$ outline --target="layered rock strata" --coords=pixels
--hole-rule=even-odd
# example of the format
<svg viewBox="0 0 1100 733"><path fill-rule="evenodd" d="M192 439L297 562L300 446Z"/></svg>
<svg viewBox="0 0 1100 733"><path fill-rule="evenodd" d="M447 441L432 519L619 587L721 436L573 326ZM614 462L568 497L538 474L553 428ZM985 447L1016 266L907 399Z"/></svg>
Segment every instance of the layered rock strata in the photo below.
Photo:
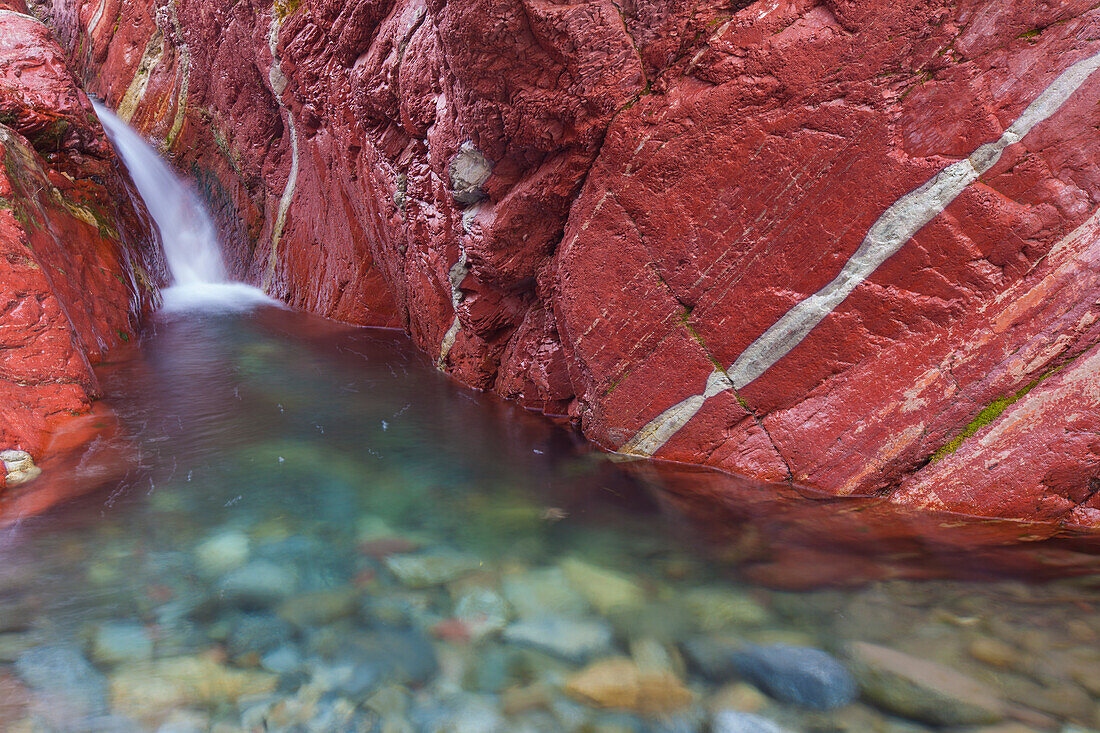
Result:
<svg viewBox="0 0 1100 733"><path fill-rule="evenodd" d="M202 0L55 0L46 8L90 87L151 136L198 182L222 223L237 272L293 305L355 323L404 326L441 367L467 383L576 420L591 439L622 453L696 463L840 495L888 495L901 504L982 515L1100 526L1096 305L1097 211L1100 194L1100 11L1084 0L1038 3L1027 0L738 0L732 3L486 0L247 0L229 5Z"/></svg>

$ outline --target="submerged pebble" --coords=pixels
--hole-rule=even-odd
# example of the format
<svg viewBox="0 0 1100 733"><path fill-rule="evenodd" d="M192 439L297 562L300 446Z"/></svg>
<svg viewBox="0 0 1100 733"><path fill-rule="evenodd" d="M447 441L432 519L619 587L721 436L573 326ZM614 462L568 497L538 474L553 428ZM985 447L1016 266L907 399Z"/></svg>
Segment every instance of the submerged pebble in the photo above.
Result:
<svg viewBox="0 0 1100 733"><path fill-rule="evenodd" d="M438 554L392 555L385 558L385 565L397 578L403 584L412 588L424 588L444 584L469 574L481 567L481 562L475 557L454 553L438 553Z"/></svg>
<svg viewBox="0 0 1100 733"><path fill-rule="evenodd" d="M36 647L21 654L16 661L14 667L16 672L25 685L33 691L49 719L62 724L73 725L78 721L86 718L105 715L108 711L106 678L72 645Z"/></svg>
<svg viewBox="0 0 1100 733"><path fill-rule="evenodd" d="M508 643L527 646L549 653L567 660L580 663L611 650L613 636L609 623L599 619L586 620L549 617L519 621L505 628L501 638Z"/></svg>
<svg viewBox="0 0 1100 733"><path fill-rule="evenodd" d="M939 726L974 725L996 723L1006 716L1006 705L996 692L985 685L955 670L929 660L917 658L895 649L864 642L856 642L850 646L850 654L865 697L886 710L905 717Z"/></svg>
<svg viewBox="0 0 1100 733"><path fill-rule="evenodd" d="M148 630L139 624L120 622L109 622L98 627L93 637L91 652L92 659L99 664L112 664L147 660L153 657L153 641Z"/></svg>
<svg viewBox="0 0 1100 733"><path fill-rule="evenodd" d="M203 573L210 576L222 575L243 565L248 559L250 551L250 541L248 535L239 530L228 530L219 533L205 540L195 548L195 553L198 569Z"/></svg>
<svg viewBox="0 0 1100 733"><path fill-rule="evenodd" d="M223 604L253 608L272 606L293 594L297 584L296 574L284 567L267 560L254 560L226 574L217 584L217 597Z"/></svg>
<svg viewBox="0 0 1100 733"><path fill-rule="evenodd" d="M666 669L650 669L639 666L632 660L624 658L608 658L594 662L566 680L564 688L568 694L581 702L602 708L616 708L652 714L679 710L689 705L695 696L674 673Z"/></svg>
<svg viewBox="0 0 1100 733"><path fill-rule="evenodd" d="M827 710L847 705L855 699L858 689L852 674L835 658L820 649L784 645L758 646L754 644L746 644L734 654L734 664L740 674L777 699L814 709Z"/></svg>
<svg viewBox="0 0 1100 733"><path fill-rule="evenodd" d="M764 717L749 713L731 710L723 710L714 715L711 721L711 733L791 733L783 728L774 722Z"/></svg>

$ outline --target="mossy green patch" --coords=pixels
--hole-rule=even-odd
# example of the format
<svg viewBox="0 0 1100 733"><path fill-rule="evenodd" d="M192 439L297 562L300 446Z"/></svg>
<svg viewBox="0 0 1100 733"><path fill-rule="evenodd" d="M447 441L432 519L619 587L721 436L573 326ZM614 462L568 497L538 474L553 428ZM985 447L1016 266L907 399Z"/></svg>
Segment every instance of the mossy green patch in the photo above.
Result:
<svg viewBox="0 0 1100 733"><path fill-rule="evenodd" d="M701 347L704 353L714 366L717 371L725 372L725 367L711 353L707 348L705 343L702 337L689 321L692 310L686 307L680 317L681 325L687 330L689 334Z"/></svg>
<svg viewBox="0 0 1100 733"><path fill-rule="evenodd" d="M33 147L41 154L57 150L60 148L65 137L71 128L71 123L67 120L59 118L49 123L44 130L34 137L31 141Z"/></svg>
<svg viewBox="0 0 1100 733"><path fill-rule="evenodd" d="M29 210L19 201L0 198L0 209L7 210L11 212L13 216L23 229L28 231L35 228L35 219Z"/></svg>
<svg viewBox="0 0 1100 733"><path fill-rule="evenodd" d="M273 7L273 12L277 18L281 21L296 11L301 4L301 0L276 0Z"/></svg>
<svg viewBox="0 0 1100 733"><path fill-rule="evenodd" d="M984 408L964 427L962 431L946 444L933 453L930 461L934 463L955 452L963 443L982 429L997 420L1007 408L1021 399L1043 381L1063 368L1065 363L1047 372L1014 393L1001 397Z"/></svg>

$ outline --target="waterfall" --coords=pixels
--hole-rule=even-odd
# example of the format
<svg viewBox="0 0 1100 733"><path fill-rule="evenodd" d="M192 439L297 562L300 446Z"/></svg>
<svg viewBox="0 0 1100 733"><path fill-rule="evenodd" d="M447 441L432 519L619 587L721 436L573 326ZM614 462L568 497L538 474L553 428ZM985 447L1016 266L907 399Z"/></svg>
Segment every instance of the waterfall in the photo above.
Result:
<svg viewBox="0 0 1100 733"><path fill-rule="evenodd" d="M228 279L216 231L208 211L199 197L140 135L106 107L93 99L93 106L114 148L125 165L159 232L172 284L162 291L164 310L245 308L262 303L275 304L263 292L256 288Z"/></svg>

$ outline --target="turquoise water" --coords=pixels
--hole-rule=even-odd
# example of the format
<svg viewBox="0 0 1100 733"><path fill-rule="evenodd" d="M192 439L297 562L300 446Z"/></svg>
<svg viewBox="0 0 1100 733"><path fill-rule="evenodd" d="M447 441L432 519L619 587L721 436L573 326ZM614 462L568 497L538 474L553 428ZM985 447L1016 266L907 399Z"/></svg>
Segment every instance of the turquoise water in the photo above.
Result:
<svg viewBox="0 0 1100 733"><path fill-rule="evenodd" d="M1083 537L1024 543L1032 528L905 515L880 504L812 500L792 491L685 468L615 461L549 420L451 382L397 332L352 329L275 307L248 312L162 315L149 326L138 355L100 370L107 399L124 428L111 458L90 458L80 475L113 477L90 494L4 528L0 545L0 720L12 731L824 731L997 730L1095 730L1100 724L1100 589L1095 542Z"/></svg>

